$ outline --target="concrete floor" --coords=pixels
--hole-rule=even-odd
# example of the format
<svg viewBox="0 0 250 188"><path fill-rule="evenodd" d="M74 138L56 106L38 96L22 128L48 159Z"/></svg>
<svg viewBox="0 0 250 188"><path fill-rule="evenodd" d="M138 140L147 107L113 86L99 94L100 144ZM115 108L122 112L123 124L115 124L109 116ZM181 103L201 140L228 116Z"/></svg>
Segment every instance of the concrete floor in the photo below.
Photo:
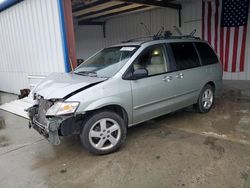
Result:
<svg viewBox="0 0 250 188"><path fill-rule="evenodd" d="M140 187L144 188L171 187L190 187L233 188L250 188L250 82L225 82L223 95L217 100L215 108L207 114L198 114L189 109L182 110L147 122L129 129L126 143L119 151L113 154L104 156L94 156L85 151L81 146L77 137L70 137L64 138L59 146L52 146L36 132L28 127L28 120L0 110L0 187L107 187ZM16 98L16 96L0 92L0 104Z"/></svg>

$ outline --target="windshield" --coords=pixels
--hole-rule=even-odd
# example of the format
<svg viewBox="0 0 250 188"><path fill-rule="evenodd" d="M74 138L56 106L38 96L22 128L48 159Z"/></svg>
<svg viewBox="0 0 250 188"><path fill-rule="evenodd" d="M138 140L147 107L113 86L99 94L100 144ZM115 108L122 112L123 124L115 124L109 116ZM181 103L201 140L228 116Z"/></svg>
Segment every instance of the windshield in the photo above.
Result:
<svg viewBox="0 0 250 188"><path fill-rule="evenodd" d="M136 51L138 48L138 46L121 46L119 47L113 47L104 49L95 55L84 62L84 63L77 67L74 73L82 75L92 76L103 77L111 77L115 75L126 63Z"/></svg>

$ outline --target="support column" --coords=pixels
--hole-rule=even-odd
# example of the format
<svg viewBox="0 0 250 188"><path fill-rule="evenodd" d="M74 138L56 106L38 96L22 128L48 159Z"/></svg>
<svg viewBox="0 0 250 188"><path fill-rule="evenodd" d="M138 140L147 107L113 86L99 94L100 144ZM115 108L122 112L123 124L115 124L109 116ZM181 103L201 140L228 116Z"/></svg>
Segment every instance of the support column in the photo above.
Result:
<svg viewBox="0 0 250 188"><path fill-rule="evenodd" d="M76 53L75 38L74 27L73 20L72 7L71 0L62 0L63 2L64 13L65 21L66 32L67 40L67 44L69 57L69 61L71 69L72 70L77 66Z"/></svg>

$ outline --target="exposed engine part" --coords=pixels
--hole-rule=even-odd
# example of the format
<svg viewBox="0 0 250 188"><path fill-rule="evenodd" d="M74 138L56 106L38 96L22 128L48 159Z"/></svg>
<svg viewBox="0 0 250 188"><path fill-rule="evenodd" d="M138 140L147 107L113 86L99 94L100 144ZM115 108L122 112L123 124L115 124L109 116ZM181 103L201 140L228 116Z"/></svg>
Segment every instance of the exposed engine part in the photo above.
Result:
<svg viewBox="0 0 250 188"><path fill-rule="evenodd" d="M39 101L38 105L35 105L27 109L28 115L30 119L29 127L31 128L32 127L37 130L37 131L48 139L51 144L56 145L60 144L60 138L59 140L58 130L62 121L60 118L55 118L57 117L51 118L46 118L46 113L50 106L51 107L53 104L53 102L46 100L45 100L41 98Z"/></svg>
<svg viewBox="0 0 250 188"><path fill-rule="evenodd" d="M38 105L34 105L36 106L33 106L27 109L26 110L28 114L28 116L32 122L33 118L34 116L35 118L35 116L38 112Z"/></svg>
<svg viewBox="0 0 250 188"><path fill-rule="evenodd" d="M51 144L55 145L59 145L60 143L59 135L58 134L58 130L62 121L62 120L58 118L54 118L50 120L49 120L48 124L49 123L48 127L49 129L49 134L48 132L49 136L48 139Z"/></svg>

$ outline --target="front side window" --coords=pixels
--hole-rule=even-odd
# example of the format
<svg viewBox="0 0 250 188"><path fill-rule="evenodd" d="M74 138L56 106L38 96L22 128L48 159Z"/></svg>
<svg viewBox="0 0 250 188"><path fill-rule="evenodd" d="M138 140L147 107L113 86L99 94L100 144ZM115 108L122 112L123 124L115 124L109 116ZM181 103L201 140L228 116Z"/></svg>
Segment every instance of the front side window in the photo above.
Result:
<svg viewBox="0 0 250 188"><path fill-rule="evenodd" d="M200 56L202 64L204 65L208 65L218 63L219 61L216 55L209 45L205 43L200 42L196 42L195 44L198 52Z"/></svg>
<svg viewBox="0 0 250 188"><path fill-rule="evenodd" d="M139 69L145 69L148 71L148 75L150 76L159 74L164 73L167 71L166 66L165 56L164 51L164 47L161 45L157 45L148 48L143 51L135 61L133 65L134 70Z"/></svg>
<svg viewBox="0 0 250 188"><path fill-rule="evenodd" d="M138 46L121 46L119 47L113 47L104 49L92 57L87 60L79 66L78 66L74 72L76 74L91 76L104 77L111 77L113 76L123 67L136 51L138 48Z"/></svg>
<svg viewBox="0 0 250 188"><path fill-rule="evenodd" d="M186 69L200 66L199 58L192 42L180 42L176 43L169 43L170 46L172 50L173 56L174 60L175 58L176 68L178 70L182 70Z"/></svg>

